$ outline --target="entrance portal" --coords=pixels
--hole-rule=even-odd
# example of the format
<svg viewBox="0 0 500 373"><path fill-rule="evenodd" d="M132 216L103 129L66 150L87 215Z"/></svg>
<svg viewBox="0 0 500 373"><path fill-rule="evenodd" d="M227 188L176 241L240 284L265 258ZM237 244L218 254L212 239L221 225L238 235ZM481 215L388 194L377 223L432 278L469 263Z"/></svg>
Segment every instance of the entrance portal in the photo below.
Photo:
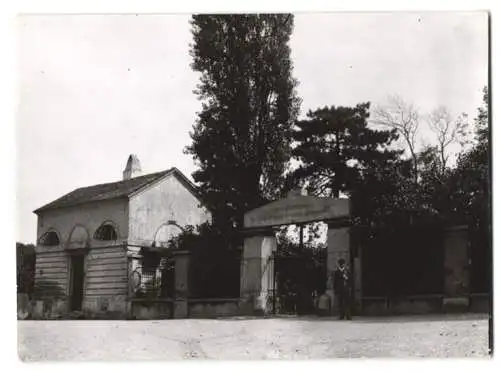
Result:
<svg viewBox="0 0 500 373"><path fill-rule="evenodd" d="M70 307L71 311L81 310L82 308L83 297L84 289L84 254L76 254L71 256L70 262L71 264L71 280L70 303Z"/></svg>
<svg viewBox="0 0 500 373"><path fill-rule="evenodd" d="M286 199L276 201L248 212L244 216L245 237L241 273L240 293L242 310L247 314L270 313L273 308L272 292L275 287L273 254L276 250L276 245L275 229L281 226L295 224L304 224L322 221L328 224L327 249L326 257L327 277L331 276L337 265L337 261L341 258L345 259L350 265L355 281L355 302L359 299L360 291L359 261L351 255L350 234L350 205L348 199L336 199L305 196L293 191ZM334 306L333 280L326 283L326 294L330 300L330 309L333 313Z"/></svg>
<svg viewBox="0 0 500 373"><path fill-rule="evenodd" d="M302 315L316 313L319 295L324 294L326 290L327 277L326 264L326 247L319 247L305 246L298 244L290 243L280 248L278 240L278 250L273 257L274 271L274 286L272 290L273 307L272 314L295 314Z"/></svg>

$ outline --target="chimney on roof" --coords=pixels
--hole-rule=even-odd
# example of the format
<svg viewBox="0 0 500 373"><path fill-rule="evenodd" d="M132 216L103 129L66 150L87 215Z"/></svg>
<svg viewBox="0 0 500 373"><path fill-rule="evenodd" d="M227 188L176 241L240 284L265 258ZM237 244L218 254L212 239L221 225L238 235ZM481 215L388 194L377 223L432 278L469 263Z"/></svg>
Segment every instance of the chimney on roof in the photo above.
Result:
<svg viewBox="0 0 500 373"><path fill-rule="evenodd" d="M140 162L137 156L133 154L131 154L128 158L125 170L123 172L123 180L127 180L141 175L142 171L141 167Z"/></svg>

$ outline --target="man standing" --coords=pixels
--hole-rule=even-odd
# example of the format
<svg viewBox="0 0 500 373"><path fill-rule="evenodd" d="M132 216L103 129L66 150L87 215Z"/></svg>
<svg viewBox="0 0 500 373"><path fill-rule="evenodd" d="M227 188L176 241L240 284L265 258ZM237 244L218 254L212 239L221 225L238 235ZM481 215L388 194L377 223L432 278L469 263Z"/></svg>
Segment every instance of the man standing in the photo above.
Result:
<svg viewBox="0 0 500 373"><path fill-rule="evenodd" d="M346 319L351 320L351 274L349 270L345 264L345 260L341 258L338 261L338 265L337 269L334 273L333 279L334 281L333 286L334 284L335 299L336 299L339 311L339 319Z"/></svg>

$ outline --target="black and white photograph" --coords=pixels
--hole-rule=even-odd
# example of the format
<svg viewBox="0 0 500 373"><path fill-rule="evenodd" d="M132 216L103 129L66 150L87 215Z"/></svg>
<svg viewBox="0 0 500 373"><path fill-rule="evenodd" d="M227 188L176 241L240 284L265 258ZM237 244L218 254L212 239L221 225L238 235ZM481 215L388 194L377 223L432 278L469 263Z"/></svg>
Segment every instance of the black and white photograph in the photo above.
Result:
<svg viewBox="0 0 500 373"><path fill-rule="evenodd" d="M18 87L15 114L17 349L20 362L128 362L198 360L293 360L451 358L492 360L494 350L491 99L491 13L481 8L464 11L234 12L166 13L19 14L16 19Z"/></svg>

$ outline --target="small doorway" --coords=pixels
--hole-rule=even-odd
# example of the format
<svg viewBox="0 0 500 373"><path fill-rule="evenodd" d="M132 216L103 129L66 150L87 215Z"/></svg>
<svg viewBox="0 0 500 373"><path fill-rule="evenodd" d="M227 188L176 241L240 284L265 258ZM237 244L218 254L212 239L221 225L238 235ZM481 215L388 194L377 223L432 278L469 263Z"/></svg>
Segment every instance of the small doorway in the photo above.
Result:
<svg viewBox="0 0 500 373"><path fill-rule="evenodd" d="M71 278L70 301L70 310L72 311L81 310L82 308L84 284L84 254L76 254L71 256L70 260L71 270Z"/></svg>

